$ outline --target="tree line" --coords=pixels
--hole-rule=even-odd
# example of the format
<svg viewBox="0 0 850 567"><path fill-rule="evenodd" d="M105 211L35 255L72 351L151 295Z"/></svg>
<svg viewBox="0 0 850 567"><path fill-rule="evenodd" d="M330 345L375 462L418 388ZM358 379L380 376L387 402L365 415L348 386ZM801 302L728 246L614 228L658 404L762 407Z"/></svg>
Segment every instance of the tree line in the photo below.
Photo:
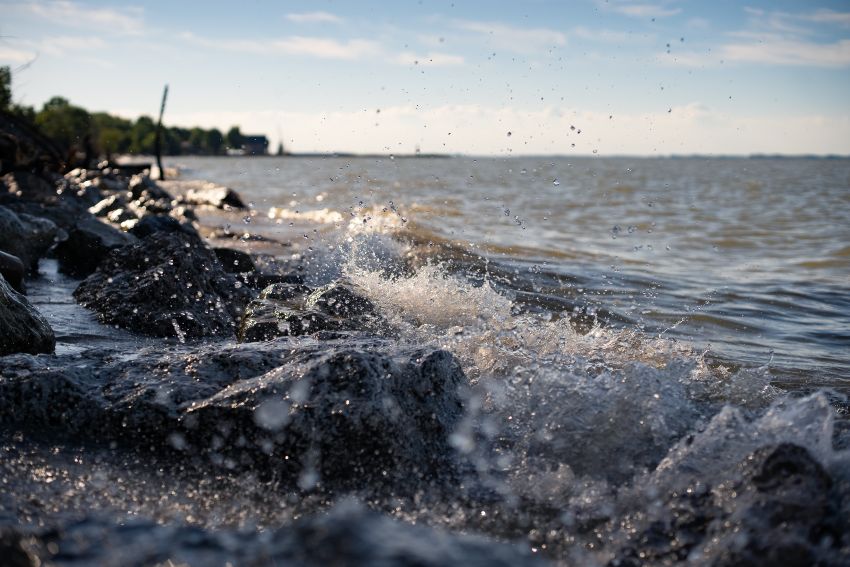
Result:
<svg viewBox="0 0 850 567"><path fill-rule="evenodd" d="M142 116L135 120L124 119L104 112L90 112L83 108L72 104L65 98L57 96L45 102L41 109L14 103L12 99L12 75L9 67L0 67L0 110L11 113L29 122L67 151L79 151L88 154L95 153L106 157L117 154L154 154L156 123L150 116ZM228 148L241 148L245 139L238 126L233 126L225 134L217 129L169 127L163 126L162 150L164 155L224 155Z"/></svg>

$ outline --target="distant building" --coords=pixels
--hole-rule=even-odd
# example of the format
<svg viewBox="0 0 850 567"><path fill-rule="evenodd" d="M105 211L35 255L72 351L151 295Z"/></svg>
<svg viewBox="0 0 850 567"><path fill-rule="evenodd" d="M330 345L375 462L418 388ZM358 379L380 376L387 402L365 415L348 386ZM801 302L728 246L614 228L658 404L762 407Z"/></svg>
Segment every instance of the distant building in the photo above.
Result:
<svg viewBox="0 0 850 567"><path fill-rule="evenodd" d="M268 151L269 141L265 135L243 135L243 155L267 155Z"/></svg>

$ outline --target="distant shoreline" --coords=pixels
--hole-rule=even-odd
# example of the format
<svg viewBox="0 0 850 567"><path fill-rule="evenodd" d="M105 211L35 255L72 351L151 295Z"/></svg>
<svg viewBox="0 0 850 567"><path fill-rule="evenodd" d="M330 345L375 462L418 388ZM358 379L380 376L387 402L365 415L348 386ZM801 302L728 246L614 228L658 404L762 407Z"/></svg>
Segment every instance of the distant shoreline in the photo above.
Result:
<svg viewBox="0 0 850 567"><path fill-rule="evenodd" d="M677 160L700 159L733 160L849 160L850 155L829 155L803 154L795 155L773 154L729 155L695 154L679 155L644 155L622 154L601 155L595 154L570 155L564 154L493 155L461 154L386 154L339 152L305 152L301 153L246 155L220 155L188 154L166 155L162 158L175 159L190 157L223 159L244 158L309 158L330 159L334 158L359 159L445 159L467 158L478 159L664 159ZM126 154L117 157L117 163L130 164L155 160L155 156Z"/></svg>

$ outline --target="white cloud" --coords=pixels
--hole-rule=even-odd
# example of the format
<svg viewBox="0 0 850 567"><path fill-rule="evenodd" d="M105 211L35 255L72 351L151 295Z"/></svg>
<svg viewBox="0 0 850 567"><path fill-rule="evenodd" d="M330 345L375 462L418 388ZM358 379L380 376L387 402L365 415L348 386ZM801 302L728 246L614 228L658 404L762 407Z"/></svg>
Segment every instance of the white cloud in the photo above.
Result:
<svg viewBox="0 0 850 567"><path fill-rule="evenodd" d="M612 1L596 2L602 9L615 12L627 16L647 19L669 17L680 13L682 9L676 8L670 8L663 4L656 3L652 4L646 3L638 3L628 0L610 0Z"/></svg>
<svg viewBox="0 0 850 567"><path fill-rule="evenodd" d="M299 54L322 58L351 60L380 54L380 45L377 41L362 39L352 39L344 42L328 38L293 36L284 39L273 41L271 45L275 50L290 54Z"/></svg>
<svg viewBox="0 0 850 567"><path fill-rule="evenodd" d="M144 15L142 7L124 6L119 9L96 7L66 0L55 0L53 1L37 1L12 4L6 8L26 13L41 18L68 25L79 24L108 33L130 34L137 35L142 33L144 28Z"/></svg>
<svg viewBox="0 0 850 567"><path fill-rule="evenodd" d="M225 51L272 55L277 54L300 55L329 59L351 60L380 55L382 51L379 43L373 40L357 39L342 41L330 38L298 36L291 36L274 40L210 39L187 32L180 35L181 38L194 44L208 48Z"/></svg>
<svg viewBox="0 0 850 567"><path fill-rule="evenodd" d="M543 51L554 46L564 46L567 42L566 35L559 31L546 28L527 28L511 26L497 22L471 21L456 21L454 24L456 28L486 36L490 39L492 46L520 53L531 53Z"/></svg>
<svg viewBox="0 0 850 567"><path fill-rule="evenodd" d="M410 52L402 52L390 60L403 65L411 65L432 66L436 67L441 66L458 66L463 65L465 61L462 56L436 52L430 52L421 56Z"/></svg>
<svg viewBox="0 0 850 567"><path fill-rule="evenodd" d="M30 51L8 47L0 46L0 64L5 63L23 64L32 60L36 57L36 53Z"/></svg>
<svg viewBox="0 0 850 567"><path fill-rule="evenodd" d="M291 13L286 15L287 19L293 22L301 24L310 23L339 23L343 20L337 16L331 13L322 11L314 11L316 12L298 13Z"/></svg>
<svg viewBox="0 0 850 567"><path fill-rule="evenodd" d="M850 12L838 12L828 9L820 9L812 13L805 16L805 19L819 23L824 23L837 24L843 27L850 27Z"/></svg>
<svg viewBox="0 0 850 567"><path fill-rule="evenodd" d="M830 43L821 43L776 37L748 43L733 43L722 46L718 53L719 58L729 61L766 64L837 68L850 66L850 39L841 40Z"/></svg>
<svg viewBox="0 0 850 567"><path fill-rule="evenodd" d="M656 40L656 34L638 34L606 29L595 29L579 26L571 30L570 35L584 40L605 43L625 44L626 43L648 43Z"/></svg>

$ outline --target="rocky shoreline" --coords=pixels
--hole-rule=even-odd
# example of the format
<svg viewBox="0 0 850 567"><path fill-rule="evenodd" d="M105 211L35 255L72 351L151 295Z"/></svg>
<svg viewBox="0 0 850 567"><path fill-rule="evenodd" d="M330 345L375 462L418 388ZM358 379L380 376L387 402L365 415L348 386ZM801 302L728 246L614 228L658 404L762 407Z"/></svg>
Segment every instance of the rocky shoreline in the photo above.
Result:
<svg viewBox="0 0 850 567"><path fill-rule="evenodd" d="M128 175L108 166L65 173L34 142L20 143L0 178L0 474L0 555L9 565L149 565L167 562L195 565L538 565L551 561L618 566L688 562L715 565L839 565L848 560L846 511L850 474L841 474L848 455L832 453L833 410L823 393L764 405L761 411L746 412L688 401L665 415L680 441L661 435L632 458L646 472L609 471L612 484L635 473L637 481L616 493L609 485L580 480L549 454L591 464L597 455L575 432L548 425L525 437L512 431L571 410L591 424L601 412L577 405L594 387L607 391L613 405L624 396L624 375L639 373L651 384L662 384L658 372L633 368L575 379L580 386L523 383L520 375L495 395L465 373L456 355L430 344L410 344L353 279L342 276L314 286L305 264L270 261L254 250L223 245L230 234L199 223L205 211L238 211L246 207L237 193L216 187L174 195L144 174ZM534 400L501 415L492 397ZM686 398L675 383L651 399ZM803 423L808 427L790 442L786 425ZM88 334L72 334L73 320L87 319ZM509 425L502 432L491 426L496 415ZM721 446L716 439L738 436L738 442ZM824 434L830 442L814 451ZM756 437L741 436L743 426Z"/></svg>

